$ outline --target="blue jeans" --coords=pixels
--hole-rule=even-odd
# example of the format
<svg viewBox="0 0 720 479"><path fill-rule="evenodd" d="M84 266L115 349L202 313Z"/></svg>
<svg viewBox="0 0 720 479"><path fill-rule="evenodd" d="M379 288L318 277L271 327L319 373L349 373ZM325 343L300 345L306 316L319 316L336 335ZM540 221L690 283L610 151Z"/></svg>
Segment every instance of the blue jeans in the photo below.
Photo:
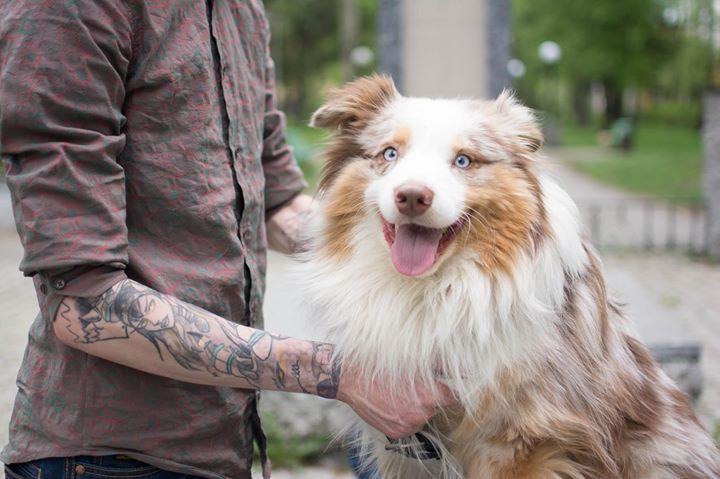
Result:
<svg viewBox="0 0 720 479"><path fill-rule="evenodd" d="M359 452L356 448L352 448L348 453L348 460L352 470L358 479L379 479L379 475L375 463L367 464L363 467L361 459L359 456Z"/></svg>
<svg viewBox="0 0 720 479"><path fill-rule="evenodd" d="M82 456L44 459L23 463L5 465L6 479L119 479L202 479L195 476L166 471L139 461L119 455L109 456Z"/></svg>
<svg viewBox="0 0 720 479"><path fill-rule="evenodd" d="M360 429L354 429L349 432L347 440L350 445L349 449L347 452L347 458L352 470L358 479L380 479L376 464L374 462L370 463L365 462L363 465L364 459L361 455L359 446L354 442L360 439Z"/></svg>

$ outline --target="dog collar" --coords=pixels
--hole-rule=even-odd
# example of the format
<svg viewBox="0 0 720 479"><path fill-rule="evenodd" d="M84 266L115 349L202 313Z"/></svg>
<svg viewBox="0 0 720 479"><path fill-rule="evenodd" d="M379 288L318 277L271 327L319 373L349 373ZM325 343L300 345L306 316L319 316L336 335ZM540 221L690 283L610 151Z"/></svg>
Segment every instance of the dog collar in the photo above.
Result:
<svg viewBox="0 0 720 479"><path fill-rule="evenodd" d="M385 450L401 454L414 459L425 460L440 460L442 456L441 452L431 439L422 432L418 432L413 436L418 442L409 442L402 440L387 438L390 443L385 445Z"/></svg>

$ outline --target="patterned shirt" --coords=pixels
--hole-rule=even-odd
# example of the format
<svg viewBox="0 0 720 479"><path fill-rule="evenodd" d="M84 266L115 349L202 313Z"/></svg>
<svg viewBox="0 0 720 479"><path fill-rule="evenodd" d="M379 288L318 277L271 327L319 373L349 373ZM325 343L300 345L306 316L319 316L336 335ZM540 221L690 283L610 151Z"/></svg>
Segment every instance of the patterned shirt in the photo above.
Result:
<svg viewBox="0 0 720 479"><path fill-rule="evenodd" d="M0 457L6 464L58 456L124 454L163 468L206 477L250 478L253 392L188 384L144 373L88 355L60 343L52 332L52 319L63 295L93 297L126 277L242 324L261 323L266 254L265 217L304 189L302 176L285 141L283 116L276 109L268 27L261 0L0 0L0 146L18 230L26 252L19 269L33 278L42 311L31 328L29 342L17 382L18 391L10 428L10 441Z"/></svg>

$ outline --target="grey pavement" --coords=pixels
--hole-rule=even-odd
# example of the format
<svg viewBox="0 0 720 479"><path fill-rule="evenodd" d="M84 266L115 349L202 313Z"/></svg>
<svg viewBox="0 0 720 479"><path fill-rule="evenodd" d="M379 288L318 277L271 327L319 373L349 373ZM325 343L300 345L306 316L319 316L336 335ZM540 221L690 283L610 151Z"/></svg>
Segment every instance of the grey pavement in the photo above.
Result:
<svg viewBox="0 0 720 479"><path fill-rule="evenodd" d="M704 377L704 391L697 408L704 426L712 429L720 420L720 296L720 267L697 262L679 254L621 254L616 252L603 255L608 284L612 293L628 304L627 309L638 332L647 342L669 344L696 342L704 346L701 367ZM7 192L0 183L0 273L5 279L0 285L0 338L4 339L0 352L0 444L7 442L7 427L15 391L15 376L21 360L29 327L38 309L31 281L17 270L23 252L13 228ZM268 287L266 302L266 328L275 332L306 338L317 338L312 323L303 311L302 300L289 273L290 259L272 253L269 258ZM576 200L604 195L611 200L626 193L600 185L558 164L550 170ZM298 478L346 478L351 476L341 470L325 468L279 471L273 476L281 479ZM303 407L324 412L316 416L307 411L301 416L309 418L303 427L313 427L314 421L325 421L323 413L329 409L327 401L305 397ZM272 406L273 413L281 409L281 420L292 421L296 407L287 403L287 407ZM269 398L268 404L285 404L285 399Z"/></svg>
<svg viewBox="0 0 720 479"><path fill-rule="evenodd" d="M15 226L14 220L12 214L12 205L9 191L5 182L0 179L0 230L13 230Z"/></svg>
<svg viewBox="0 0 720 479"><path fill-rule="evenodd" d="M687 199L679 199L674 202L658 200L627 192L598 182L568 167L564 166L568 160L579 161L592 161L585 159L587 148L547 148L544 153L554 160L548 162L548 170L570 194L577 203L582 215L586 231L595 244L606 249L665 249L669 246L682 251L702 252L706 246L707 234L702 206ZM669 191L666 196L671 197L673 192Z"/></svg>
<svg viewBox="0 0 720 479"><path fill-rule="evenodd" d="M275 479L352 479L356 477L355 475L345 470L331 467L308 467L291 470L285 470L273 471L272 478ZM256 471L254 471L253 476L258 478L262 476Z"/></svg>

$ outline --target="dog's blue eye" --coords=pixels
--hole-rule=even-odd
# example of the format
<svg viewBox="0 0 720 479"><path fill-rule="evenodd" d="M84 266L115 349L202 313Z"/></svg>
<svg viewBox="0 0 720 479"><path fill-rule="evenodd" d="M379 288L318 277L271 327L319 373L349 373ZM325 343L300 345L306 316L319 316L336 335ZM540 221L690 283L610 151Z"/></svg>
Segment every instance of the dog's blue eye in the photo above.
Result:
<svg viewBox="0 0 720 479"><path fill-rule="evenodd" d="M471 162L471 161L469 157L465 155L460 155L456 157L454 161L454 165L459 168L464 169L470 166Z"/></svg>
<svg viewBox="0 0 720 479"><path fill-rule="evenodd" d="M396 161L399 155L396 149L392 147L389 147L384 150L383 155L384 159L387 161Z"/></svg>

